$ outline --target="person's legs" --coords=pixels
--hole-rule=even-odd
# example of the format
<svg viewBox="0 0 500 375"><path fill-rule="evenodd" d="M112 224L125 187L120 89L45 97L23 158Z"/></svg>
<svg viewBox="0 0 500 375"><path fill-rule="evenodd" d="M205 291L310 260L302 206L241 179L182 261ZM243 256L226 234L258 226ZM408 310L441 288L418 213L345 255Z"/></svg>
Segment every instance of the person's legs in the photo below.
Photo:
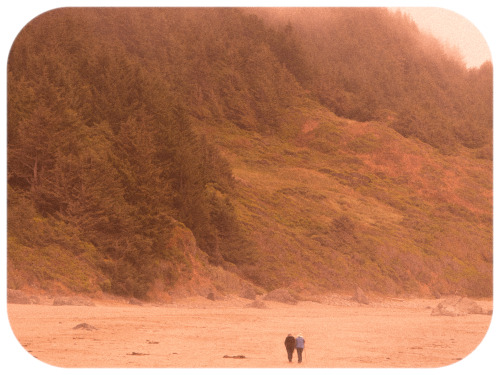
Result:
<svg viewBox="0 0 500 375"><path fill-rule="evenodd" d="M303 348L297 348L298 362L301 363L302 361L302 354Z"/></svg>
<svg viewBox="0 0 500 375"><path fill-rule="evenodd" d="M289 350L291 349L287 349L289 363L290 362L292 361L293 353L293 349Z"/></svg>

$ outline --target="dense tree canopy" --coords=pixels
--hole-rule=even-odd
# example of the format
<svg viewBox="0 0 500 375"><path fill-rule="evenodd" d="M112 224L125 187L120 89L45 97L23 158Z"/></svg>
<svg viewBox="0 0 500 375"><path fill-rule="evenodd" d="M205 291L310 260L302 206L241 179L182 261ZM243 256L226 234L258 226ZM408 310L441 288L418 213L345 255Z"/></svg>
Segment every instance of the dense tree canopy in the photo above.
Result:
<svg viewBox="0 0 500 375"><path fill-rule="evenodd" d="M193 123L222 127L229 123L241 130L276 137L295 137L300 129L289 116L290 109L318 102L339 116L361 121L380 120L407 137L415 137L448 154L461 147L485 150L482 157L491 157L492 131L492 63L470 70L432 39L421 35L415 25L402 15L382 9L333 9L328 13L307 9L282 18L263 10L219 9L114 9L60 9L41 15L22 29L11 50L8 65L8 146L9 236L15 243L29 248L38 246L23 228L28 220L58 227L71 238L72 249L79 254L92 246L96 251L92 261L108 280L100 286L110 292L144 296L156 274L155 265L159 259L182 263L182 257L169 242L172 227L180 222L192 231L200 247L214 264L254 265L256 255L251 239L240 221L233 203L238 194L230 165L214 144L194 130Z"/></svg>
<svg viewBox="0 0 500 375"><path fill-rule="evenodd" d="M447 50L433 37L420 33L416 25L404 14L391 12L382 8L336 8L326 12L319 8L293 9L289 12L283 11L280 18L271 11L261 10L268 17L282 24L288 22L296 23L296 36L301 35L300 46L305 52L307 68L300 68L301 74L295 74L300 83L305 82L304 75L310 76L312 90L321 102L339 115L361 121L393 119L392 126L403 135L416 137L445 152L449 152L459 144L473 148L490 147L492 140L492 66L489 61L479 68L468 69L456 54ZM293 47L297 52L301 48Z"/></svg>

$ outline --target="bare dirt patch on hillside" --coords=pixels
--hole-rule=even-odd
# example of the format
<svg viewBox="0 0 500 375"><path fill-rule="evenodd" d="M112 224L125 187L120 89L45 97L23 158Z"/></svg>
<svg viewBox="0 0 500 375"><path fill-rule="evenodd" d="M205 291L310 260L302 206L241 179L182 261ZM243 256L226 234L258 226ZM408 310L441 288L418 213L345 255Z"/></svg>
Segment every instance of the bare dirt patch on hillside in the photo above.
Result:
<svg viewBox="0 0 500 375"><path fill-rule="evenodd" d="M223 367L371 367L437 367L451 364L467 356L479 345L489 327L491 315L471 314L463 316L432 316L431 311L440 300L400 300L382 299L366 305L352 301L349 297L335 296L316 302L302 301L294 305L265 300L266 308L251 308L248 300L234 297L215 302L201 297L193 297L162 305L146 304L139 306L116 301L94 300L94 306L35 304L8 304L8 310L11 327L22 346L39 360L59 367L160 367L182 368ZM298 365L295 352L293 363L288 362L283 342L288 333L302 333L307 341L303 364ZM475 301L485 310L492 310L492 301ZM80 329L88 326L93 329Z"/></svg>

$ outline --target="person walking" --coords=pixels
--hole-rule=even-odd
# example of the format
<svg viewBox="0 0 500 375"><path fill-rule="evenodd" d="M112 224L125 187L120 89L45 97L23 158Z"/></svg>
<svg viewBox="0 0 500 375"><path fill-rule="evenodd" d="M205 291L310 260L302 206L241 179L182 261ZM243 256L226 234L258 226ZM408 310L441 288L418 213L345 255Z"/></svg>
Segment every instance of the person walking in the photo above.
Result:
<svg viewBox="0 0 500 375"><path fill-rule="evenodd" d="M295 348L296 342L296 341L292 334L288 334L288 335L285 340L284 343L287 351L288 357L289 362L292 362L293 353Z"/></svg>
<svg viewBox="0 0 500 375"><path fill-rule="evenodd" d="M297 338L295 340L298 358L298 363L301 363L302 361L302 353L304 349L305 345L305 340L302 335L303 334L299 334Z"/></svg>

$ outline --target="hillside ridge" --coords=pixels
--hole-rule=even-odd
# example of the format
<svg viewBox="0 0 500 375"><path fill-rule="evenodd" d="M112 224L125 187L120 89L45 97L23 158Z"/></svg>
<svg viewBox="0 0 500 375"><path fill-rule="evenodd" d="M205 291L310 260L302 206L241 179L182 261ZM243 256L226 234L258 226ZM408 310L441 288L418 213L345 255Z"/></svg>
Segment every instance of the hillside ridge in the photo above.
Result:
<svg viewBox="0 0 500 375"><path fill-rule="evenodd" d="M383 8L299 9L283 21L278 10L226 8L65 8L45 13L26 25L12 47L8 64L8 285L12 289L36 289L61 293L106 294L161 300L193 294L222 298L226 293L249 296L280 288L304 295L356 289L388 295L435 296L458 293L475 297L492 296L492 64L471 70L445 52L438 42L424 35L407 18Z"/></svg>

